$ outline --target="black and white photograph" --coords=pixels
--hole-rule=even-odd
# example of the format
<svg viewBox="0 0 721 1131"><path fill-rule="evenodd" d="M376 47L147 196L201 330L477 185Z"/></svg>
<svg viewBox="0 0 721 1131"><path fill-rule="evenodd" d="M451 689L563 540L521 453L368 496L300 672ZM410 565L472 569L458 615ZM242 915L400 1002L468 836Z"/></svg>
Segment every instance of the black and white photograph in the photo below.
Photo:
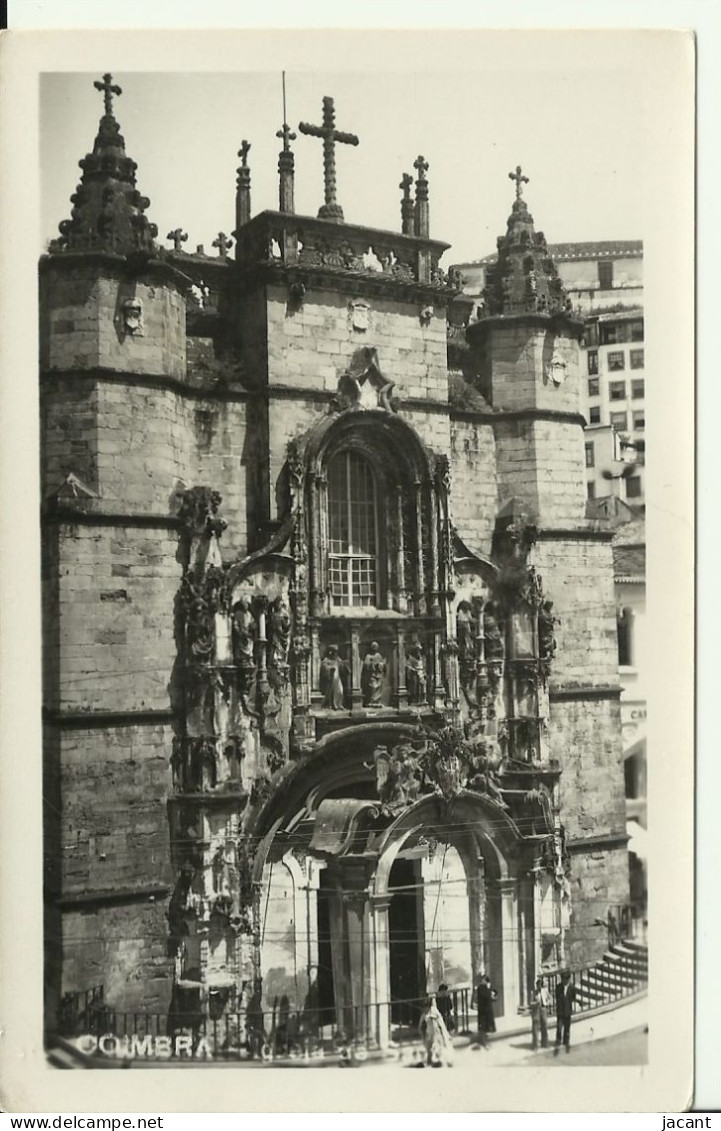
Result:
<svg viewBox="0 0 721 1131"><path fill-rule="evenodd" d="M392 1073L409 1093L427 1076L447 1094L460 1079L468 1096L498 1069L525 1069L560 1093L594 1069L627 1068L626 1088L653 1062L653 1002L671 974L660 907L677 883L675 930L694 910L681 868L691 804L692 737L684 701L672 708L657 666L665 603L647 595L647 520L650 568L672 489L691 490L687 454L668 488L670 380L693 382L688 304L672 345L657 296L660 270L693 281L688 259L693 167L693 40L682 32L473 33L478 57L455 36L436 67L403 51L395 70L382 53L371 68L346 38L304 66L302 46L283 40L211 66L203 42L196 70L186 41L178 62L115 50L108 34L74 66L45 64L38 76L38 238L25 244L37 272L37 397L41 575L42 873L27 881L42 892L42 1053L46 1070L159 1070L170 1093L188 1070L238 1069L245 1094L290 1070L302 1091L307 1070L359 1069L363 1088ZM670 235L653 183L660 179L680 226ZM678 839L660 837L677 787ZM680 633L673 644L681 666L693 643ZM679 441L690 444L689 418L678 417ZM466 1108L484 1111L484 1082ZM682 963L693 936L673 941ZM665 556L668 577L684 567Z"/></svg>

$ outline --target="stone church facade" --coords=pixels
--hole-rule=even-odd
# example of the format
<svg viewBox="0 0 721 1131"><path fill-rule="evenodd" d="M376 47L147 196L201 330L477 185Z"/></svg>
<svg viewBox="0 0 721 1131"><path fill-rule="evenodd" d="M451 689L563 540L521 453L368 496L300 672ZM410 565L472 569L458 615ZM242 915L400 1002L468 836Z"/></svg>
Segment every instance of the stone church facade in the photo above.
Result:
<svg viewBox="0 0 721 1131"><path fill-rule="evenodd" d="M439 986L469 987L486 971L499 991L498 1014L511 1015L524 1005L537 972L592 962L605 950L605 908L629 898L610 529L585 520L584 420L580 412L578 324L522 194L522 174L479 318L470 325L459 279L438 266L447 245L430 237L428 164L420 157L402 181L398 234L346 223L336 197L333 145L354 138L335 130L333 103L326 98L322 126L300 129L323 140L327 196L317 218L294 213L293 135L282 127L278 210L251 214L249 145L240 150L234 240L219 235L214 256L184 252L179 228L161 249L114 114L112 80L104 77L105 112L67 219L40 264L43 507L46 931L47 1025L55 1027L63 999L101 984L108 1008L182 1018L269 1015L278 1008L384 1045L400 1010Z"/></svg>

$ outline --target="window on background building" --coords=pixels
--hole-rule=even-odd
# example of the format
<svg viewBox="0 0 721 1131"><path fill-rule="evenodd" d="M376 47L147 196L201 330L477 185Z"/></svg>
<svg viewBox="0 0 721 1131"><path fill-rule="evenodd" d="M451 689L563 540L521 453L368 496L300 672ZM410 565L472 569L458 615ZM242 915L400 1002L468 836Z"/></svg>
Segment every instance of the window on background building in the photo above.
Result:
<svg viewBox="0 0 721 1131"><path fill-rule="evenodd" d="M644 349L632 349L630 352L630 368L635 369L644 368Z"/></svg>
<svg viewBox="0 0 721 1131"><path fill-rule="evenodd" d="M626 481L626 496L628 499L635 498L639 498L641 495L641 480L640 476L631 476Z"/></svg>
<svg viewBox="0 0 721 1131"><path fill-rule="evenodd" d="M644 323L643 319L640 319L629 322L630 340L634 342L644 341Z"/></svg>
<svg viewBox="0 0 721 1131"><path fill-rule="evenodd" d="M594 446L594 442L585 443L585 463L587 468L595 467Z"/></svg>
<svg viewBox="0 0 721 1131"><path fill-rule="evenodd" d="M613 285L613 261L598 261L598 276L600 289L612 289Z"/></svg>
<svg viewBox="0 0 721 1131"><path fill-rule="evenodd" d="M598 374L598 352L595 348L591 350L588 350L587 358L588 374Z"/></svg>
<svg viewBox="0 0 721 1131"><path fill-rule="evenodd" d="M645 440L637 440L634 445L636 450L636 464L643 466L645 463Z"/></svg>
<svg viewBox="0 0 721 1131"><path fill-rule="evenodd" d="M587 499L595 499L596 487L594 481L587 481Z"/></svg>
<svg viewBox="0 0 721 1131"><path fill-rule="evenodd" d="M588 382L588 393L589 397L594 397L600 395L599 378L591 378Z"/></svg>
<svg viewBox="0 0 721 1131"><path fill-rule="evenodd" d="M601 420L601 411L600 406L592 406L589 410L589 424L600 424Z"/></svg>
<svg viewBox="0 0 721 1131"><path fill-rule="evenodd" d="M335 456L328 465L329 573L331 598L333 606L374 606L379 603L378 551L379 532L377 490L374 472L368 460L354 451L344 451Z"/></svg>
<svg viewBox="0 0 721 1131"><path fill-rule="evenodd" d="M583 339L586 347L593 347L598 345L599 338L598 331L598 324L595 322L588 322L584 329Z"/></svg>
<svg viewBox="0 0 721 1131"><path fill-rule="evenodd" d="M618 659L619 666L632 666L633 660L633 611L629 608L625 608L617 612Z"/></svg>
<svg viewBox="0 0 721 1131"><path fill-rule="evenodd" d="M621 340L619 336L619 324L612 322L599 324L599 339L601 345L614 344Z"/></svg>
<svg viewBox="0 0 721 1131"><path fill-rule="evenodd" d="M608 367L609 371L615 371L624 370L625 366L625 359L623 351L612 351L608 353L607 358Z"/></svg>
<svg viewBox="0 0 721 1131"><path fill-rule="evenodd" d="M644 430L645 428L645 410L637 410L632 413L633 427L633 431Z"/></svg>
<svg viewBox="0 0 721 1131"><path fill-rule="evenodd" d="M609 384L609 397L611 401L626 400L626 385L625 381L611 381Z"/></svg>
<svg viewBox="0 0 721 1131"><path fill-rule="evenodd" d="M631 382L632 390L632 397L635 399L643 398L645 395L645 383L643 379L636 379Z"/></svg>
<svg viewBox="0 0 721 1131"><path fill-rule="evenodd" d="M627 429L627 412L612 412L610 415L610 423L612 428L617 431L623 431Z"/></svg>

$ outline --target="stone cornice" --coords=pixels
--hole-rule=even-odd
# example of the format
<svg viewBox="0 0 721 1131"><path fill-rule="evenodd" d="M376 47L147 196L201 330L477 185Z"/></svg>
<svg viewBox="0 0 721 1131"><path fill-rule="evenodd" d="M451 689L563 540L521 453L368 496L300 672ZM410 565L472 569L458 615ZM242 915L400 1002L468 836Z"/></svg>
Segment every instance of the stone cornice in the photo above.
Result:
<svg viewBox="0 0 721 1131"><path fill-rule="evenodd" d="M622 693L621 685L595 685L557 686L551 685L549 689L549 702L597 701L606 700L619 700Z"/></svg>
<svg viewBox="0 0 721 1131"><path fill-rule="evenodd" d="M63 370L55 369L43 369L40 373L41 394L44 386L54 383L85 380L99 381L108 384L115 384L152 389L166 389L192 399L211 400L242 403L248 401L255 393L237 386L230 388L211 386L204 387L192 385L178 378L167 375L156 375L138 374L108 367L94 367L86 369Z"/></svg>
<svg viewBox="0 0 721 1131"><path fill-rule="evenodd" d="M70 892L54 897L52 901L57 907L64 909L93 905L123 904L144 901L153 901L157 898L163 899L171 893L172 889L171 885L163 883L155 883L130 888L104 889L93 892L84 891Z"/></svg>
<svg viewBox="0 0 721 1131"><path fill-rule="evenodd" d="M49 500L41 517L42 526L68 525L146 528L172 530L179 530L183 524L178 516L166 514L154 514L145 512L113 511L100 509L98 505L102 501L91 499L78 499Z"/></svg>
<svg viewBox="0 0 721 1131"><path fill-rule="evenodd" d="M548 421L556 423L569 423L585 428L585 419L581 414L567 411L542 408L530 408L513 410L477 409L450 407L450 414L452 419L491 424L513 421Z"/></svg>
<svg viewBox="0 0 721 1131"><path fill-rule="evenodd" d="M119 275L137 280L142 277L163 278L173 283L183 291L192 283L192 279L179 270L178 266L164 256L161 258L141 252L133 253L126 256L111 251L93 250L68 250L44 254L40 259L38 265L39 274L47 274L56 270L62 272L88 268L115 276Z"/></svg>
<svg viewBox="0 0 721 1131"><path fill-rule="evenodd" d="M95 711L85 712L60 711L45 707L43 711L43 719L46 724L65 729L91 729L120 728L134 726L153 726L172 723L178 716L172 709L142 710Z"/></svg>
<svg viewBox="0 0 721 1131"><path fill-rule="evenodd" d="M566 848L570 853L575 854L591 851L618 848L625 848L630 838L626 832L621 833L611 833L585 838L575 838L566 840Z"/></svg>
<svg viewBox="0 0 721 1131"><path fill-rule="evenodd" d="M551 541L592 541L609 543L613 541L614 531L580 527L563 528L539 527L536 538L536 542Z"/></svg>

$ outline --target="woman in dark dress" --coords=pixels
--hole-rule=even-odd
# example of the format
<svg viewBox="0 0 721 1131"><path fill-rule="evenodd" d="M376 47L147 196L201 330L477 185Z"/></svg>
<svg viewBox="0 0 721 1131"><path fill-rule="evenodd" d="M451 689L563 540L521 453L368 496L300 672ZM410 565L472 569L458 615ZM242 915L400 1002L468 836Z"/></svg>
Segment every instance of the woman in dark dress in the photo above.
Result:
<svg viewBox="0 0 721 1131"><path fill-rule="evenodd" d="M493 989L488 974L481 977L476 992L476 1001L478 1024L479 1040L482 1048L488 1048L488 1034L496 1031L493 1003L498 993Z"/></svg>

